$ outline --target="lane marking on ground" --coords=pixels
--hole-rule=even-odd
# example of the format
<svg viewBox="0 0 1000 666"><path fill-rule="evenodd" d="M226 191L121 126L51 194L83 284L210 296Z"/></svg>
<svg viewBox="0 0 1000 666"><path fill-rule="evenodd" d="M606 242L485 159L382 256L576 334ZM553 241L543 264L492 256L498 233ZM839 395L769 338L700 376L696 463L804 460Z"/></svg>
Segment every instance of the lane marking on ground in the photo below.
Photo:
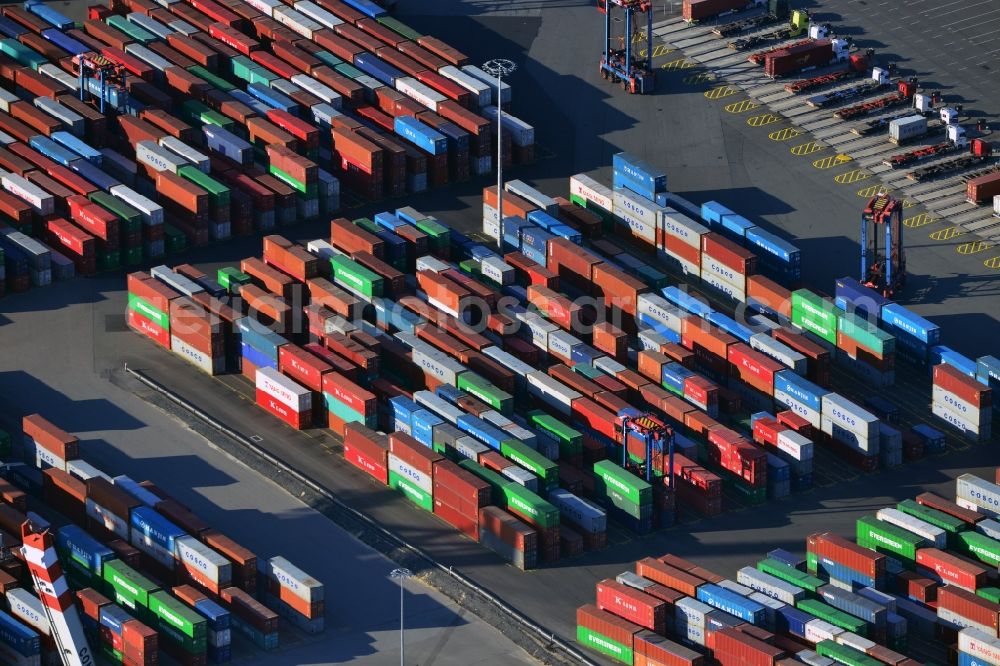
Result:
<svg viewBox="0 0 1000 666"><path fill-rule="evenodd" d="M983 262L986 267L994 269L1000 269L1000 256L995 256L997 257L992 257L988 259Z"/></svg>
<svg viewBox="0 0 1000 666"><path fill-rule="evenodd" d="M637 32L632 35L631 43L641 43L646 41L647 37L645 32Z"/></svg>
<svg viewBox="0 0 1000 666"><path fill-rule="evenodd" d="M687 69L693 67L698 64L696 61L688 60L685 58L681 58L665 63L660 66L661 69L671 70L682 69Z"/></svg>
<svg viewBox="0 0 1000 666"><path fill-rule="evenodd" d="M838 175L833 179L837 184L848 185L856 183L871 177L871 173L861 169L855 169Z"/></svg>
<svg viewBox="0 0 1000 666"><path fill-rule="evenodd" d="M960 254L967 255L976 254L991 249L994 245L988 241L980 240L981 241L976 241L964 243L956 247L956 252Z"/></svg>
<svg viewBox="0 0 1000 666"><path fill-rule="evenodd" d="M903 208L911 208L917 205L918 202L914 200L908 199L904 199L902 203Z"/></svg>
<svg viewBox="0 0 1000 666"><path fill-rule="evenodd" d="M751 117L747 119L747 124L752 127L759 127L776 122L782 119L781 116L769 113Z"/></svg>
<svg viewBox="0 0 1000 666"><path fill-rule="evenodd" d="M941 241L947 241L967 233L966 231L955 226L951 226L930 233L929 236L932 240Z"/></svg>
<svg viewBox="0 0 1000 666"><path fill-rule="evenodd" d="M729 113L737 114L758 108L760 105L759 103L749 99L739 101L728 104L723 109Z"/></svg>
<svg viewBox="0 0 1000 666"><path fill-rule="evenodd" d="M675 51L676 49L662 43L654 46L652 56L654 59L666 55ZM646 58L647 50L644 48L638 51L638 56L642 58Z"/></svg>
<svg viewBox="0 0 1000 666"><path fill-rule="evenodd" d="M740 91L740 89L734 86L722 85L705 92L704 96L710 100L716 100L733 95Z"/></svg>
<svg viewBox="0 0 1000 666"><path fill-rule="evenodd" d="M802 134L803 131L794 127L789 127L769 133L768 138L774 141L785 141L796 137Z"/></svg>
<svg viewBox="0 0 1000 666"><path fill-rule="evenodd" d="M870 198L880 193L890 195L892 194L890 190L884 189L884 185L871 185L857 191L857 196L864 198Z"/></svg>
<svg viewBox="0 0 1000 666"><path fill-rule="evenodd" d="M821 144L816 141L808 141L808 142L791 147L790 150L791 154L798 156L805 156L827 149L826 145Z"/></svg>
<svg viewBox="0 0 1000 666"><path fill-rule="evenodd" d="M682 83L686 85L696 85L707 82L712 82L716 80L716 75L711 72L701 72L696 74L688 76L682 79Z"/></svg>
<svg viewBox="0 0 1000 666"><path fill-rule="evenodd" d="M903 225L907 227L914 228L926 226L935 222L940 219L928 213L924 212L903 220Z"/></svg>
<svg viewBox="0 0 1000 666"><path fill-rule="evenodd" d="M848 155L844 154L838 154L836 155L828 156L815 160L812 164L814 168L824 170L849 162L852 158Z"/></svg>

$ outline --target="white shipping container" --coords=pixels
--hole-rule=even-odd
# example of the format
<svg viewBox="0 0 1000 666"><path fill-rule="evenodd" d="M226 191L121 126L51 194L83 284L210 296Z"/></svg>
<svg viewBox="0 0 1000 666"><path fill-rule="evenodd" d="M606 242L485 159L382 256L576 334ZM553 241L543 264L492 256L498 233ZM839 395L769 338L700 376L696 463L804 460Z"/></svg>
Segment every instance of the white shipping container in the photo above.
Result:
<svg viewBox="0 0 1000 666"><path fill-rule="evenodd" d="M777 439L777 449L787 454L796 460L800 461L811 460L814 454L814 443L804 436L799 433L789 429L778 433Z"/></svg>
<svg viewBox="0 0 1000 666"><path fill-rule="evenodd" d="M30 446L27 441L26 444L33 452L34 464L39 469L44 469L53 467L65 472L66 466L66 461L36 442L32 440Z"/></svg>
<svg viewBox="0 0 1000 666"><path fill-rule="evenodd" d="M707 268L703 265L700 271L700 276L703 281L729 297L740 302L745 302L746 298L745 283L743 288L731 283L718 274ZM707 255L703 255L703 260L708 259Z"/></svg>
<svg viewBox="0 0 1000 666"><path fill-rule="evenodd" d="M220 356L214 357L207 353L182 340L175 335L171 335L171 351L194 365L207 374L213 376L224 373L225 369L225 356Z"/></svg>
<svg viewBox="0 0 1000 666"><path fill-rule="evenodd" d="M438 381L448 384L455 385L457 381L457 375L466 370L464 366L441 353L435 351L415 348L412 353L412 362Z"/></svg>
<svg viewBox="0 0 1000 666"><path fill-rule="evenodd" d="M1000 216L1000 195L995 195L993 199L993 203L994 211L995 215Z"/></svg>
<svg viewBox="0 0 1000 666"><path fill-rule="evenodd" d="M845 632L837 636L835 640L838 643L855 649L865 653L869 650L877 646L875 642L857 635L851 632Z"/></svg>
<svg viewBox="0 0 1000 666"><path fill-rule="evenodd" d="M158 562L172 569L174 567L176 560L174 553L168 550L157 543L149 536L138 530L132 530L129 543Z"/></svg>
<svg viewBox="0 0 1000 666"><path fill-rule="evenodd" d="M683 319L689 317L688 313L669 303L666 299L659 295L651 293L643 293L638 296L636 303L637 314L646 315L661 323L673 332L680 333Z"/></svg>
<svg viewBox="0 0 1000 666"><path fill-rule="evenodd" d="M174 155L169 151L162 148L152 141L146 140L140 141L136 144L136 161L146 164L157 171L168 171L174 173L182 166L190 162L179 155Z"/></svg>
<svg viewBox="0 0 1000 666"><path fill-rule="evenodd" d="M446 263L430 255L425 255L416 259L416 271L429 270L436 273L440 273L452 267Z"/></svg>
<svg viewBox="0 0 1000 666"><path fill-rule="evenodd" d="M668 343L667 338L651 329L639 330L638 336L639 342L643 350L659 351L663 345Z"/></svg>
<svg viewBox="0 0 1000 666"><path fill-rule="evenodd" d="M612 358L607 356L603 356L595 360L593 364L595 368L612 377L617 377L617 374L627 369L624 365Z"/></svg>
<svg viewBox="0 0 1000 666"><path fill-rule="evenodd" d="M342 255L344 253L328 242L320 239L316 239L308 242L306 248L308 252L319 258L327 261L333 257Z"/></svg>
<svg viewBox="0 0 1000 666"><path fill-rule="evenodd" d="M971 425L979 427L992 419L992 408L979 408L959 397L954 393L949 391L935 384L932 388L932 401L942 405L953 412L963 420Z"/></svg>
<svg viewBox="0 0 1000 666"><path fill-rule="evenodd" d="M269 578L278 582L280 586L286 588L300 598L309 603L325 600L325 586L316 579L295 566L283 557L275 556L266 561L266 573Z"/></svg>
<svg viewBox="0 0 1000 666"><path fill-rule="evenodd" d="M148 64L160 72L165 72L167 68L174 66L173 63L135 41L125 46L125 52L142 61Z"/></svg>
<svg viewBox="0 0 1000 666"><path fill-rule="evenodd" d="M616 208L615 217L628 227L632 235L651 245L655 243L655 227L634 216L630 211Z"/></svg>
<svg viewBox="0 0 1000 666"><path fill-rule="evenodd" d="M806 419L814 427L819 428L821 425L821 413L817 410L813 409L794 396L781 389L776 388L774 394L774 398L776 402Z"/></svg>
<svg viewBox="0 0 1000 666"><path fill-rule="evenodd" d="M843 427L840 422L830 418L824 414L821 418L820 430L840 442L867 455L876 455L879 451L879 440L877 436L873 439L866 438Z"/></svg>
<svg viewBox="0 0 1000 666"><path fill-rule="evenodd" d="M594 534L606 531L607 527L607 521L606 512L600 507L586 499L577 496L563 489L556 489L548 493L547 499L559 509L561 517L567 520L577 527L590 534Z"/></svg>
<svg viewBox="0 0 1000 666"><path fill-rule="evenodd" d="M578 174L570 177L570 194L574 195L594 204L600 208L609 212L612 212L614 208L614 194L612 189L583 174Z"/></svg>
<svg viewBox="0 0 1000 666"><path fill-rule="evenodd" d="M299 0L293 4L295 9L323 26L331 29L344 22L338 17L310 0ZM276 3L280 5L279 1L275 0Z"/></svg>
<svg viewBox="0 0 1000 666"><path fill-rule="evenodd" d="M188 535L175 538L175 558L187 568L200 574L212 582L222 587L230 584L232 577L232 565L230 561L213 549Z"/></svg>
<svg viewBox="0 0 1000 666"><path fill-rule="evenodd" d="M499 220L495 209L485 204L484 205L484 210L482 230L483 234L492 239L499 241L501 237L501 230Z"/></svg>
<svg viewBox="0 0 1000 666"><path fill-rule="evenodd" d="M152 33L161 39L166 40L168 36L176 32L158 21L143 14L135 12L131 12L125 16L128 21Z"/></svg>
<svg viewBox="0 0 1000 666"><path fill-rule="evenodd" d="M644 590L653 585L657 584L632 572L626 571L616 575L615 581L620 584L640 590Z"/></svg>
<svg viewBox="0 0 1000 666"><path fill-rule="evenodd" d="M480 264L481 273L485 277L502 286L513 284L515 276L515 271L513 267L505 262L499 257L491 256L483 260Z"/></svg>
<svg viewBox="0 0 1000 666"><path fill-rule="evenodd" d="M467 65L462 67L462 71L485 83L491 87L492 96L491 103L495 105L496 101L497 77L491 76L476 66ZM512 90L510 85L500 80L499 91L500 104L505 106L511 103L512 96Z"/></svg>
<svg viewBox="0 0 1000 666"><path fill-rule="evenodd" d="M754 592L754 589L745 585L740 584L727 578L716 583L715 584L722 588L740 595L741 596L747 597Z"/></svg>
<svg viewBox="0 0 1000 666"><path fill-rule="evenodd" d="M273 10L283 6L283 3L279 0L244 0L247 4L256 9L268 17L273 19Z"/></svg>
<svg viewBox="0 0 1000 666"><path fill-rule="evenodd" d="M304 74L298 74L291 77L291 81L305 90L317 96L336 110L342 109L342 96L338 93L328 86L313 78Z"/></svg>
<svg viewBox="0 0 1000 666"><path fill-rule="evenodd" d="M467 90L471 91L476 97L476 107L483 107L491 104L492 90L490 86L452 65L448 65L438 70L438 74L456 83Z"/></svg>
<svg viewBox="0 0 1000 666"><path fill-rule="evenodd" d="M480 442L471 436L464 436L455 441L455 449L458 454L473 461L478 461L480 455L491 450L489 446Z"/></svg>
<svg viewBox="0 0 1000 666"><path fill-rule="evenodd" d="M686 244L701 249L701 236L709 232L709 229L676 210L668 207L659 210L659 226L665 235L669 235L678 238Z"/></svg>
<svg viewBox="0 0 1000 666"><path fill-rule="evenodd" d="M39 65L37 72L56 80L78 94L80 87L78 78L71 75L57 66L50 63Z"/></svg>
<svg viewBox="0 0 1000 666"><path fill-rule="evenodd" d="M557 216L559 212L559 205L555 199L546 195L535 188L520 180L512 180L504 183L504 190L522 198L534 204L543 211L553 216Z"/></svg>
<svg viewBox="0 0 1000 666"><path fill-rule="evenodd" d="M34 97L33 102L35 107L52 116L61 121L69 130L73 134L78 137L83 137L85 119L83 117L60 103L58 101L48 97Z"/></svg>
<svg viewBox="0 0 1000 666"><path fill-rule="evenodd" d="M836 393L826 393L821 400L821 413L839 426L856 434L863 439L877 439L879 430L879 419L871 413Z"/></svg>
<svg viewBox="0 0 1000 666"><path fill-rule="evenodd" d="M746 292L746 275L738 272L712 257L706 253L703 253L701 259L701 269L703 276L707 272L720 278L739 292Z"/></svg>
<svg viewBox="0 0 1000 666"><path fill-rule="evenodd" d="M92 499L88 497L85 501L85 511L87 516L95 521L107 530L127 541L129 537L129 524L127 519L121 517L104 507L98 504Z"/></svg>
<svg viewBox="0 0 1000 666"><path fill-rule="evenodd" d="M960 652L965 653L994 666L1000 666L1000 639L990 633L970 628L961 630L958 635L958 648Z"/></svg>
<svg viewBox="0 0 1000 666"><path fill-rule="evenodd" d="M1000 486L970 474L963 474L956 480L956 497L963 499L977 506L979 512L995 517L1000 513Z"/></svg>
<svg viewBox="0 0 1000 666"><path fill-rule="evenodd" d="M830 658L819 655L815 652L810 650L801 650L794 655L796 659L811 666L834 666L837 662Z"/></svg>
<svg viewBox="0 0 1000 666"><path fill-rule="evenodd" d="M429 494L433 493L432 479L431 475L426 474L406 463L390 452L388 455L388 470L399 475L422 490Z"/></svg>
<svg viewBox="0 0 1000 666"><path fill-rule="evenodd" d="M547 351L549 347L548 337L551 333L560 330L558 326L544 318L536 312L526 311L516 313L516 316L526 327L524 330L527 336L532 340L533 344L543 350Z"/></svg>
<svg viewBox="0 0 1000 666"><path fill-rule="evenodd" d="M561 413L567 416L571 415L571 404L574 399L580 398L581 394L569 388L541 371L536 371L527 375L528 392L535 396Z"/></svg>
<svg viewBox="0 0 1000 666"><path fill-rule="evenodd" d="M256 388L262 391L298 413L309 411L312 407L312 392L283 375L273 368L259 368L256 377Z"/></svg>
<svg viewBox="0 0 1000 666"><path fill-rule="evenodd" d="M510 134L512 142L515 146L524 147L534 145L535 141L535 133L533 127L522 120L510 114L505 112L502 117L502 121L503 131ZM495 122L499 112L495 105L482 107L481 111L483 116Z"/></svg>
<svg viewBox="0 0 1000 666"><path fill-rule="evenodd" d="M933 544L935 548L943 549L947 548L947 533L942 529L908 514L893 508L884 508L876 512L876 518L881 521L886 522L906 530L924 538Z"/></svg>
<svg viewBox="0 0 1000 666"><path fill-rule="evenodd" d="M737 581L741 584L787 604L792 605L805 598L806 594L804 590L793 585L752 567L744 567L737 572Z"/></svg>
<svg viewBox="0 0 1000 666"><path fill-rule="evenodd" d="M66 466L66 472L71 475L83 481L91 478L100 477L110 482L114 482L111 477L87 462L78 459L67 461ZM157 497L157 503L161 500Z"/></svg>
<svg viewBox="0 0 1000 666"><path fill-rule="evenodd" d="M615 189L613 197L614 204L613 211L616 217L623 217L626 213L630 219L634 219L653 229L655 240L655 230L657 223L657 218L661 209L654 203L632 192L622 189Z"/></svg>
<svg viewBox="0 0 1000 666"><path fill-rule="evenodd" d="M810 642L815 644L825 640L835 640L837 636L844 632L844 630L820 619L816 619L806 623L805 628L805 639Z"/></svg>
<svg viewBox="0 0 1000 666"><path fill-rule="evenodd" d="M988 422L982 426L970 423L961 415L958 414L946 405L938 402L932 402L932 414L937 417L945 421L969 436L978 439L989 439L991 435L991 424Z"/></svg>
<svg viewBox="0 0 1000 666"><path fill-rule="evenodd" d="M995 631L992 627L978 623L959 613L940 607L937 610L938 623L950 628L957 630L965 628L972 628L984 632L988 632Z"/></svg>
<svg viewBox="0 0 1000 666"><path fill-rule="evenodd" d="M980 521L975 525L976 531L994 539L1000 540L1000 522L989 518L987 518Z"/></svg>
<svg viewBox="0 0 1000 666"><path fill-rule="evenodd" d="M527 470L517 466L515 463L501 470L500 475L534 492L539 491L537 476Z"/></svg>
<svg viewBox="0 0 1000 666"><path fill-rule="evenodd" d="M678 628L684 625L700 627L705 627L705 616L716 609L702 602L690 597L685 597L675 602L675 618Z"/></svg>
<svg viewBox="0 0 1000 666"><path fill-rule="evenodd" d="M439 103L446 101L446 97L426 85L411 77L401 77L395 81L396 90L419 102L428 108L436 112Z"/></svg>
<svg viewBox="0 0 1000 666"><path fill-rule="evenodd" d="M457 421L458 417L464 414L463 410L455 406L448 403L438 396L429 391L419 391L414 394L414 401L445 419L454 425Z"/></svg>
<svg viewBox="0 0 1000 666"><path fill-rule="evenodd" d="M0 183L7 192L27 202L43 216L54 213L55 197L38 186L17 174L6 172L0 172Z"/></svg>
<svg viewBox="0 0 1000 666"><path fill-rule="evenodd" d="M163 224L163 206L148 198L143 196L131 188L125 185L116 185L108 190L113 196L117 197L140 212L142 215L142 223L147 226L154 226L158 224Z"/></svg>
<svg viewBox="0 0 1000 666"><path fill-rule="evenodd" d="M535 368L496 346L491 346L483 349L481 353L491 358L509 369L522 378L535 370Z"/></svg>
<svg viewBox="0 0 1000 666"><path fill-rule="evenodd" d="M311 40L315 31L322 29L322 25L290 7L284 6L273 8L272 17L274 20L306 38Z"/></svg>
<svg viewBox="0 0 1000 666"><path fill-rule="evenodd" d="M46 610L39 598L24 588L14 588L5 593L11 614L36 630L44 636L51 635L51 627Z"/></svg>
<svg viewBox="0 0 1000 666"><path fill-rule="evenodd" d="M12 92L2 88L0 88L0 109L7 113L10 113L10 105L21 100L17 95Z"/></svg>
<svg viewBox="0 0 1000 666"><path fill-rule="evenodd" d="M977 505L970 501L960 498L956 498L955 503L962 508L967 509L974 512L980 512L981 508Z"/></svg>
<svg viewBox="0 0 1000 666"><path fill-rule="evenodd" d="M211 172L210 158L206 155L196 150L187 144L172 136L168 135L160 140L159 145L168 151L175 154L193 164L201 171L207 174Z"/></svg>
<svg viewBox="0 0 1000 666"><path fill-rule="evenodd" d="M562 330L556 330L548 334L548 351L568 361L572 356L572 350L582 342L567 332Z"/></svg>
<svg viewBox="0 0 1000 666"><path fill-rule="evenodd" d="M758 333L750 336L750 347L780 362L797 374L804 376L807 369L807 360L805 356L781 342L776 340L766 333Z"/></svg>
<svg viewBox="0 0 1000 666"><path fill-rule="evenodd" d="M114 478L111 482L145 505L153 508L163 500L145 488L126 475L121 475Z"/></svg>

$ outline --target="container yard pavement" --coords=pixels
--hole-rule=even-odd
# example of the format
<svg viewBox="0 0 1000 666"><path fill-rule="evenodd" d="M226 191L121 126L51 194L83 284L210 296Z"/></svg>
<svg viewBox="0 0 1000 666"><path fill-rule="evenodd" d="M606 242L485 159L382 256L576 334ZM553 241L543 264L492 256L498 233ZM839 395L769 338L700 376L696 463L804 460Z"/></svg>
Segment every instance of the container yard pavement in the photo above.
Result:
<svg viewBox="0 0 1000 666"><path fill-rule="evenodd" d="M238 640L236 658L262 660L269 664L392 663L398 660L398 587L387 577L394 564L273 483L213 447L184 424L140 399L144 392L139 384L119 385L121 357L146 355L151 351L145 341L124 329L124 292L116 291L103 301L102 288L119 290L120 279L80 280L56 290L35 290L3 301L4 323L0 328L0 428L18 433L22 414L38 411L63 428L79 435L84 459L112 475L127 474L136 480L151 479L207 521L263 557L282 554L324 583L327 590L327 632L314 636L282 631L280 651L266 654ZM529 657L500 633L438 593L412 580L406 586L406 652L409 663L459 666L478 663L533 663Z"/></svg>
<svg viewBox="0 0 1000 666"><path fill-rule="evenodd" d="M712 87L682 54L660 45L653 52L660 82L655 96L630 96L598 76L604 22L592 3L538 2L493 3L453 0L401 0L399 16L419 30L434 30L474 58L511 57L520 67L509 79L513 89L513 113L535 126L541 159L534 165L510 170L506 177L527 179L549 195L566 194L568 175L585 171L610 185L611 155L624 150L666 170L668 188L699 204L713 199L793 241L802 251L804 284L832 292L834 279L859 271L858 235L861 210L867 200L857 195L865 184L836 184L833 171L813 168L815 156L799 157L789 154L790 142L769 139L770 132L788 123L751 127L746 122L751 113L727 113L724 106L746 95L710 100L703 94ZM941 325L945 343L973 356L992 352L1000 327L1000 271L983 264L996 253L958 254L965 239L937 240L931 236L939 226L906 228L909 281L900 302ZM870 39L886 45L878 51L892 56L906 48L921 51L902 36L882 34L883 21L865 20L865 8L857 8L855 16L839 20L823 1L807 7L857 40ZM478 190L461 197L462 209L446 191L426 199L440 204L440 214L453 223L479 216ZM923 56L917 72L922 81L945 84L953 70L948 60ZM953 89L940 88L946 94L977 95L976 80L960 83ZM657 9L654 23L676 16ZM1000 103L982 101L987 111L1000 112ZM935 23L933 17L919 17L918 26ZM434 204L421 207L418 200L414 206L433 215ZM911 62L898 58L903 71Z"/></svg>

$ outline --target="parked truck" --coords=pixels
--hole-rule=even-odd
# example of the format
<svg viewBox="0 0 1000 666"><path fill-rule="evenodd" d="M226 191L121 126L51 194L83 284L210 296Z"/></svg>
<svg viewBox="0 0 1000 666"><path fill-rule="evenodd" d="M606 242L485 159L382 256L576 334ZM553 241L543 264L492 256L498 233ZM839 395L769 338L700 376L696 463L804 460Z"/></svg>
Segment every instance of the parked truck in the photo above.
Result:
<svg viewBox="0 0 1000 666"><path fill-rule="evenodd" d="M766 0L684 0L682 7L682 17L684 21L691 23L717 17L721 15L745 10L756 7L761 7L767 4Z"/></svg>
<svg viewBox="0 0 1000 666"><path fill-rule="evenodd" d="M963 170L986 162L992 159L992 144L980 138L974 138L969 143L969 151L965 154L940 163L918 168L907 174L908 179L918 182L934 179L946 174Z"/></svg>
<svg viewBox="0 0 1000 666"><path fill-rule="evenodd" d="M786 49L771 54L766 57L764 63L765 75L771 78L775 78L831 64L835 62L845 62L849 60L849 44L846 40L838 39L829 40L820 38L809 43Z"/></svg>
<svg viewBox="0 0 1000 666"><path fill-rule="evenodd" d="M715 27L712 32L719 37L727 37L739 34L747 31L759 29L786 19L789 15L788 0L769 0L767 13L731 22Z"/></svg>
<svg viewBox="0 0 1000 666"><path fill-rule="evenodd" d="M777 41L793 38L805 33L809 28L809 15L803 10L795 10L791 15L787 24L770 32L757 35L752 35L736 39L728 43L728 47L735 50L747 50L768 42Z"/></svg>
<svg viewBox="0 0 1000 666"><path fill-rule="evenodd" d="M1000 171L996 171L968 180L966 184L966 197L968 202L978 205L991 201L1000 194Z"/></svg>
<svg viewBox="0 0 1000 666"><path fill-rule="evenodd" d="M806 104L814 108L822 108L836 105L850 99L867 95L876 91L889 84L889 74L884 68L875 67L870 78L848 87L812 96L806 100Z"/></svg>

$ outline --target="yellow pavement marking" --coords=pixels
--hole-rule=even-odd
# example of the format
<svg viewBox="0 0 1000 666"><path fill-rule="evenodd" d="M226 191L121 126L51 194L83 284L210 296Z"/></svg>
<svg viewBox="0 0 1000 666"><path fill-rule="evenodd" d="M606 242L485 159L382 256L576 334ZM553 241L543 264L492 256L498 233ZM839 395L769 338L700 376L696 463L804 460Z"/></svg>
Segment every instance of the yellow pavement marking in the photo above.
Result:
<svg viewBox="0 0 1000 666"><path fill-rule="evenodd" d="M768 138L774 141L784 141L798 136L802 134L802 130L793 127L789 127L769 133Z"/></svg>
<svg viewBox="0 0 1000 666"><path fill-rule="evenodd" d="M749 99L739 101L728 104L724 107L725 112L736 114L755 109L759 107L759 103Z"/></svg>
<svg viewBox="0 0 1000 666"><path fill-rule="evenodd" d="M891 191L884 189L882 185L871 185L857 191L857 196L864 198L870 198L881 192L888 195L891 195Z"/></svg>
<svg viewBox="0 0 1000 666"><path fill-rule="evenodd" d="M703 95L710 100L716 100L736 94L740 89L736 87L726 85L722 85L707 91Z"/></svg>
<svg viewBox="0 0 1000 666"><path fill-rule="evenodd" d="M684 58L680 58L660 65L661 69L666 69L670 70L679 69L687 69L693 67L699 63Z"/></svg>
<svg viewBox="0 0 1000 666"><path fill-rule="evenodd" d="M932 240L943 241L950 240L959 236L963 235L967 232L955 226L951 226L930 233L929 236Z"/></svg>
<svg viewBox="0 0 1000 666"><path fill-rule="evenodd" d="M843 154L838 154L817 159L812 164L815 168L823 170L831 168L848 162L852 159L849 155Z"/></svg>
<svg viewBox="0 0 1000 666"><path fill-rule="evenodd" d="M631 41L633 43L640 43L646 41L646 32L637 32L633 34Z"/></svg>
<svg viewBox="0 0 1000 666"><path fill-rule="evenodd" d="M676 49L665 44L658 44L654 46L652 57L655 58L663 56L670 53L674 52Z"/></svg>
<svg viewBox="0 0 1000 666"><path fill-rule="evenodd" d="M914 200L908 199L904 199L902 203L903 208L910 208L916 206L918 202Z"/></svg>
<svg viewBox="0 0 1000 666"><path fill-rule="evenodd" d="M1000 269L1000 256L992 257L988 259L983 262L986 267L994 269Z"/></svg>
<svg viewBox="0 0 1000 666"><path fill-rule="evenodd" d="M769 113L751 117L747 119L747 124L753 127L759 127L779 121L781 117L777 115Z"/></svg>
<svg viewBox="0 0 1000 666"><path fill-rule="evenodd" d="M864 180L870 177L871 173L861 169L855 169L850 171L840 174L834 178L835 182L839 184L853 184L862 180Z"/></svg>
<svg viewBox="0 0 1000 666"><path fill-rule="evenodd" d="M965 255L974 254L985 251L992 248L993 244L984 240L964 243L955 248L957 253Z"/></svg>
<svg viewBox="0 0 1000 666"><path fill-rule="evenodd" d="M711 72L701 72L682 79L682 83L686 85L695 85L706 82L711 82L716 80L716 75Z"/></svg>
<svg viewBox="0 0 1000 666"><path fill-rule="evenodd" d="M926 226L935 222L939 219L928 213L924 212L903 220L903 225L907 227L914 228Z"/></svg>
<svg viewBox="0 0 1000 666"><path fill-rule="evenodd" d="M794 146L790 150L791 154L798 156L806 156L813 153L818 152L827 148L827 146L820 144L816 141L808 141L808 142Z"/></svg>

